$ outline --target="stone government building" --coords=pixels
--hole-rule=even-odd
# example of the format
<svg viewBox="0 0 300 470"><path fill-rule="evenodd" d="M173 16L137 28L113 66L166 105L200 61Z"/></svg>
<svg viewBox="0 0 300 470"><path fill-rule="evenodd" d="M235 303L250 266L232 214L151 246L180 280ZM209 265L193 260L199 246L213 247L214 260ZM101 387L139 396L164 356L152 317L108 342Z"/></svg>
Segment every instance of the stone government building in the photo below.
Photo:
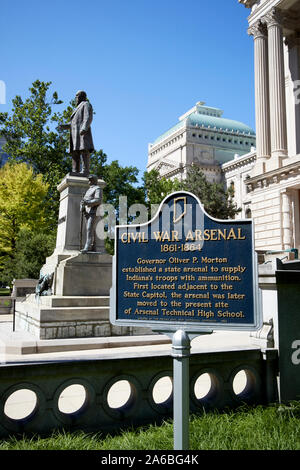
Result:
<svg viewBox="0 0 300 470"><path fill-rule="evenodd" d="M254 51L256 134L250 127L237 121L223 118L221 110L207 106L202 102L197 103L195 107L179 118L179 122L149 145L147 171L156 168L162 176L181 179L185 177L187 167L193 163L199 164L209 181L224 182L227 186L234 185L236 203L242 210L238 218L253 217L255 224L255 248L259 251L278 251L300 249L300 0L238 0L250 11L248 34L253 37Z"/></svg>
<svg viewBox="0 0 300 470"><path fill-rule="evenodd" d="M199 165L209 181L221 182L223 177L221 164L233 160L235 155L242 155L250 151L251 147L255 145L255 131L243 123L222 117L223 111L219 109L206 106L204 102L198 102L194 107L179 118L179 122L149 145L149 150L147 170L157 169L161 175L170 178L185 178L188 166L195 162Z"/></svg>

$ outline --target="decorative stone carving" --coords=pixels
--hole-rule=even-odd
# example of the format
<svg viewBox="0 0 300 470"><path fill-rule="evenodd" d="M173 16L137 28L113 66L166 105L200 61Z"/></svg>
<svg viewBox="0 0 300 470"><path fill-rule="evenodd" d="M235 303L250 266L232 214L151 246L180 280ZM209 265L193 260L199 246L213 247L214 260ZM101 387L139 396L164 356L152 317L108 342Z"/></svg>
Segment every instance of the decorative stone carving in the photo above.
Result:
<svg viewBox="0 0 300 470"><path fill-rule="evenodd" d="M258 0L239 0L239 3L243 4L246 8L252 8L252 7L256 2Z"/></svg>
<svg viewBox="0 0 300 470"><path fill-rule="evenodd" d="M281 12L278 8L274 7L264 16L263 21L267 24L268 28L274 26L282 26L283 18L283 16Z"/></svg>
<svg viewBox="0 0 300 470"><path fill-rule="evenodd" d="M261 37L265 39L267 39L267 28L265 24L260 20L259 19L256 23L248 28L248 34L251 35L256 39L259 37Z"/></svg>

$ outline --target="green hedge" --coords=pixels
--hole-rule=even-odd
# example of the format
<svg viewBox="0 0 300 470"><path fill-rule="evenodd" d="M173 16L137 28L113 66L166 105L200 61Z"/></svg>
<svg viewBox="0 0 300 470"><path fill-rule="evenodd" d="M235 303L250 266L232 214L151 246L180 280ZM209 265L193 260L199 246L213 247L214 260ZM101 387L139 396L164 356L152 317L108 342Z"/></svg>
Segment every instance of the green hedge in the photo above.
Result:
<svg viewBox="0 0 300 470"><path fill-rule="evenodd" d="M10 289L2 288L0 288L0 296L10 296L11 292L10 293Z"/></svg>

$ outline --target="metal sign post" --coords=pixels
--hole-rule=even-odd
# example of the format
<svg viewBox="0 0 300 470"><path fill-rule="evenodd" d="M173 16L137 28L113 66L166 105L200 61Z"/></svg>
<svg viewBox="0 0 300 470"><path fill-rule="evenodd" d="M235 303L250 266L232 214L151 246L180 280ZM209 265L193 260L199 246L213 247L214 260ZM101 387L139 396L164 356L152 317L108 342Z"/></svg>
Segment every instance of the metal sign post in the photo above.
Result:
<svg viewBox="0 0 300 470"><path fill-rule="evenodd" d="M190 341L195 337L206 334L211 334L213 331L190 333L183 329L179 329L175 333L171 334L165 331L163 333L171 337L172 341L173 373L173 424L174 446L174 450L189 450L189 397L190 393L189 386L189 361L191 346Z"/></svg>
<svg viewBox="0 0 300 470"><path fill-rule="evenodd" d="M189 367L190 345L190 339L185 330L179 330L173 335L172 342L173 372L173 423L174 445L174 450L188 450L189 446Z"/></svg>

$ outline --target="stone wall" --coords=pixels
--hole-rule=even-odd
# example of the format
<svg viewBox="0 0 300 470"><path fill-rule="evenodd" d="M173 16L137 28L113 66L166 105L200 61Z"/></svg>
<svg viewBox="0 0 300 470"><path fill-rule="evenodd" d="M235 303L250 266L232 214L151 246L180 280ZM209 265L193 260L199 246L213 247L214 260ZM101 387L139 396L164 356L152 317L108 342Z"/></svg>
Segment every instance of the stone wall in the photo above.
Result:
<svg viewBox="0 0 300 470"><path fill-rule="evenodd" d="M57 429L64 429L72 431L81 430L88 432L109 432L118 431L122 428L141 426L152 423L159 424L173 415L173 402L172 391L162 399L154 393L162 379L173 376L172 356L167 354L152 353L133 353L113 358L68 360L56 362L0 365L0 437L5 438L16 433L29 433L48 434ZM272 403L277 400L277 350L268 350L263 353L259 348L246 350L227 350L215 352L191 354L189 362L190 400L190 413L202 414L203 410L235 408L244 404L263 404ZM7 404L12 394L23 390L30 391L35 398L22 419L16 419L7 412ZM71 412L62 411L60 407L60 397L71 385L80 385L84 392L82 403L79 407ZM128 384L129 392L123 403L118 406L110 404L108 397L112 387L121 387L121 382ZM209 377L211 385L205 395L198 397L196 383L205 374ZM245 374L245 385L239 392L235 391L234 382L240 372Z"/></svg>

